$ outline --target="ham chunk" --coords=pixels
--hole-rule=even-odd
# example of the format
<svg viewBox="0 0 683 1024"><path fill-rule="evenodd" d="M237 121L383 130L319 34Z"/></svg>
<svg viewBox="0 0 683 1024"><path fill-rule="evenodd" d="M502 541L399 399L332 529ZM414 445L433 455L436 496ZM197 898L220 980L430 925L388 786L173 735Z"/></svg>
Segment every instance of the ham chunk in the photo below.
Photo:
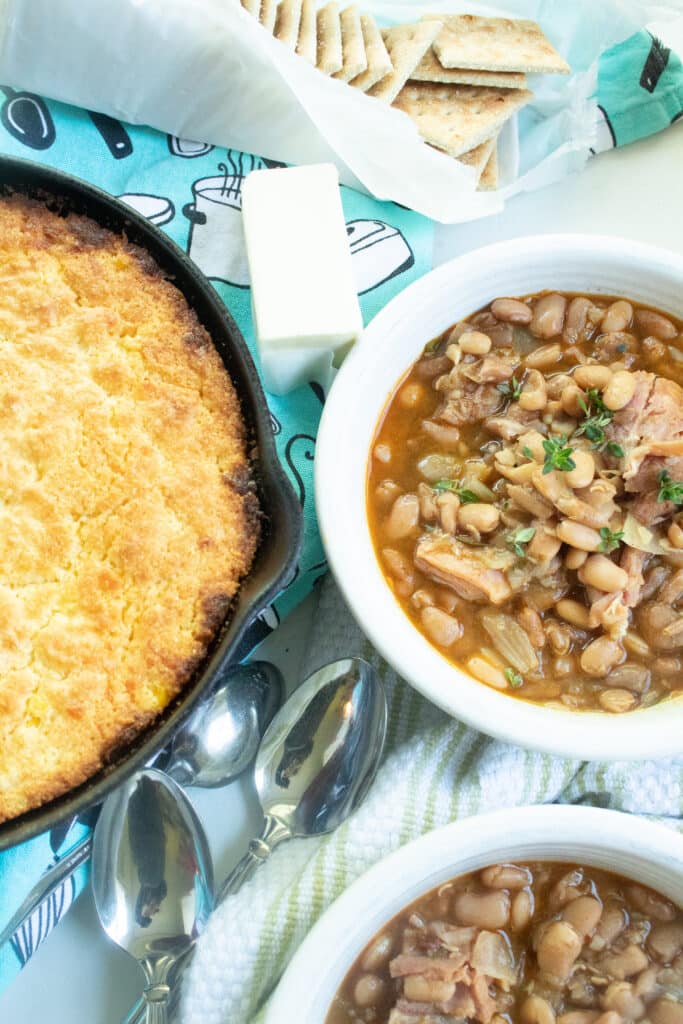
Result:
<svg viewBox="0 0 683 1024"><path fill-rule="evenodd" d="M455 590L460 596L470 600L488 600L497 605L507 600L513 593L505 572L515 565L515 557L511 552L489 547L475 548L458 542L455 538L438 535L420 538L416 547L415 563L418 568L431 578Z"/></svg>
<svg viewBox="0 0 683 1024"><path fill-rule="evenodd" d="M665 469L673 479L683 479L683 389L674 381L640 371L635 374L636 389L630 402L616 414L606 431L608 438L620 444L625 450L623 476L625 489L628 493L642 495L647 500L633 502L632 512L643 522L652 523L667 517L671 510L664 514L663 503L657 508L658 477Z"/></svg>

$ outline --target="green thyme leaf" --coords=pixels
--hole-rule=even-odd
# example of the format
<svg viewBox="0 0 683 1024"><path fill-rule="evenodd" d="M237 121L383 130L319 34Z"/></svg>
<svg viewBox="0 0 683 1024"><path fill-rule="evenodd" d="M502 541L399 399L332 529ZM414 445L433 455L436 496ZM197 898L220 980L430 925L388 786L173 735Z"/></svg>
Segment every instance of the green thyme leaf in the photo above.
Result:
<svg viewBox="0 0 683 1024"><path fill-rule="evenodd" d="M616 442L611 441L607 443L606 448L607 452L614 457L619 458L623 458L625 453L622 447Z"/></svg>
<svg viewBox="0 0 683 1024"><path fill-rule="evenodd" d="M599 531L601 539L599 550L605 553L609 553L618 548L621 541L624 535L623 531L613 532L607 527L602 527Z"/></svg>
<svg viewBox="0 0 683 1024"><path fill-rule="evenodd" d="M605 434L605 429L612 420L613 413L605 407L601 394L596 388L586 390L587 403L579 397L579 404L584 414L584 420L574 431L573 436L585 435L593 443L596 448L600 448L608 443Z"/></svg>
<svg viewBox="0 0 683 1024"><path fill-rule="evenodd" d="M507 667L504 671L504 674L509 684L513 688L518 688L522 687L524 681L522 676L511 667Z"/></svg>
<svg viewBox="0 0 683 1024"><path fill-rule="evenodd" d="M443 479L436 481L433 485L433 490L438 493L451 492L457 494L463 504L471 503L475 503L480 500L474 492L464 487L461 481L450 479Z"/></svg>
<svg viewBox="0 0 683 1024"><path fill-rule="evenodd" d="M533 453L529 446L525 445L522 450L525 457L533 461L534 457Z"/></svg>
<svg viewBox="0 0 683 1024"><path fill-rule="evenodd" d="M526 558L526 552L523 545L529 543L533 538L535 534L535 527L522 527L507 535L506 542L520 559Z"/></svg>
<svg viewBox="0 0 683 1024"><path fill-rule="evenodd" d="M497 385L497 390L507 397L512 401L518 400L520 396L522 388L522 382L517 380L514 374L509 381L505 381Z"/></svg>
<svg viewBox="0 0 683 1024"><path fill-rule="evenodd" d="M670 501L679 504L683 504L683 482L672 480L668 471L662 470L659 475L658 479L659 485L659 490L657 498L657 502L663 502Z"/></svg>
<svg viewBox="0 0 683 1024"><path fill-rule="evenodd" d="M566 472L575 469L575 463L571 456L573 453L573 449L566 445L567 439L565 435L561 435L558 437L552 437L543 441L543 448L546 454L542 474L547 474L554 470Z"/></svg>

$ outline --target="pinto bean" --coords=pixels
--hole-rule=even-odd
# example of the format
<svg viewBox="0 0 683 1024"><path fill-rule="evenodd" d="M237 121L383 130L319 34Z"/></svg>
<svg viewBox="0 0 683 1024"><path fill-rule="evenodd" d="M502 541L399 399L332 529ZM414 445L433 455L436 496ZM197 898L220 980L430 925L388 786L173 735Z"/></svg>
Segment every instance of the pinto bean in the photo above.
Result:
<svg viewBox="0 0 683 1024"><path fill-rule="evenodd" d="M635 311L634 321L639 330L642 334L650 335L662 341L672 341L677 335L677 329L671 320L656 311L643 309L640 309Z"/></svg>
<svg viewBox="0 0 683 1024"><path fill-rule="evenodd" d="M541 564L548 563L553 559L559 550L562 542L555 534L554 530L549 529L544 526L538 526L531 541L528 546L527 551L529 557L534 561Z"/></svg>
<svg viewBox="0 0 683 1024"><path fill-rule="evenodd" d="M628 1020L637 1020L645 1014L645 1007L642 1001L635 993L632 985L625 981L609 983L601 999L602 1008L609 1011L614 1011L622 1017Z"/></svg>
<svg viewBox="0 0 683 1024"><path fill-rule="evenodd" d="M572 458L575 464L575 468L564 473L564 477L567 484L574 489L580 489L590 485L595 475L595 461L592 454L588 451L582 449L578 449L573 452Z"/></svg>
<svg viewBox="0 0 683 1024"><path fill-rule="evenodd" d="M612 670L607 681L609 686L621 688L639 694L645 692L649 683L650 673L648 669L641 665L633 663L629 663L620 666Z"/></svg>
<svg viewBox="0 0 683 1024"><path fill-rule="evenodd" d="M452 368L452 362L446 355L440 354L435 355L429 355L420 360L415 366L415 374L420 380L427 381L431 381L435 378L449 372Z"/></svg>
<svg viewBox="0 0 683 1024"><path fill-rule="evenodd" d="M594 936L590 943L590 948L597 951L604 949L608 946L623 932L627 924L627 917L623 908L620 904L612 903L607 903L604 908Z"/></svg>
<svg viewBox="0 0 683 1024"><path fill-rule="evenodd" d="M620 299L612 303L607 309L603 315L601 323L601 329L605 332L617 332L624 331L630 325L633 318L633 306L628 301Z"/></svg>
<svg viewBox="0 0 683 1024"><path fill-rule="evenodd" d="M562 357L562 351L561 346L557 343L544 345L537 348L526 355L525 360L528 367L535 369L545 369L560 361Z"/></svg>
<svg viewBox="0 0 683 1024"><path fill-rule="evenodd" d="M460 507L460 500L456 494L449 492L445 492L436 498L436 505L438 513L438 517L443 530L448 533L455 534L457 529L458 515Z"/></svg>
<svg viewBox="0 0 683 1024"><path fill-rule="evenodd" d="M525 888L531 884L532 880L531 872L525 868L509 864L500 864L487 867L481 873L482 882L487 888L516 890Z"/></svg>
<svg viewBox="0 0 683 1024"><path fill-rule="evenodd" d="M654 336L649 336L643 339L641 346L642 355L646 362L650 364L660 361L666 357L668 353L667 346Z"/></svg>
<svg viewBox="0 0 683 1024"><path fill-rule="evenodd" d="M393 540L403 539L411 534L416 528L419 522L420 508L418 497L414 494L404 494L397 498L393 505L385 524L386 535Z"/></svg>
<svg viewBox="0 0 683 1024"><path fill-rule="evenodd" d="M580 664L582 669L586 674L599 678L605 677L610 670L623 659L624 653L618 642L606 636L600 636L589 644L583 651L580 658Z"/></svg>
<svg viewBox="0 0 683 1024"><path fill-rule="evenodd" d="M453 450L457 449L460 438L460 432L457 427L438 424L430 420L422 420L421 425L422 432L427 434L440 446L449 450Z"/></svg>
<svg viewBox="0 0 683 1024"><path fill-rule="evenodd" d="M567 627L552 619L546 620L544 627L547 638L555 654L562 656L566 655L570 650L572 643L572 633Z"/></svg>
<svg viewBox="0 0 683 1024"><path fill-rule="evenodd" d="M497 320L507 323L526 325L530 323L533 316L533 312L530 306L520 300L511 298L496 298L491 305L491 311Z"/></svg>
<svg viewBox="0 0 683 1024"><path fill-rule="evenodd" d="M463 333L458 341L462 352L467 354L480 355L484 355L488 353L492 346L491 339L484 333L477 331L472 331Z"/></svg>
<svg viewBox="0 0 683 1024"><path fill-rule="evenodd" d="M454 904L454 914L459 924L472 926L494 931L505 927L508 923L510 910L510 897L505 891L479 892L463 892L456 896Z"/></svg>
<svg viewBox="0 0 683 1024"><path fill-rule="evenodd" d="M399 392L398 397L399 402L404 408L413 409L417 407L424 399L425 395L425 391L422 385L415 383L410 383L405 385Z"/></svg>
<svg viewBox="0 0 683 1024"><path fill-rule="evenodd" d="M375 497L380 505L386 508L395 501L398 496L402 493L401 487L392 480L387 479L378 484L375 490Z"/></svg>
<svg viewBox="0 0 683 1024"><path fill-rule="evenodd" d="M533 914L534 904L532 892L525 889L516 893L512 900L511 911L511 926L514 932L519 932L527 927Z"/></svg>
<svg viewBox="0 0 683 1024"><path fill-rule="evenodd" d="M683 1024L683 1003L676 1001L672 998L667 997L663 997L658 999L648 1007L648 1018L652 1024Z"/></svg>
<svg viewBox="0 0 683 1024"><path fill-rule="evenodd" d="M594 933L602 913L602 905L599 900L592 896L587 895L578 897L565 905L560 916L571 925L580 937L584 940Z"/></svg>
<svg viewBox="0 0 683 1024"><path fill-rule="evenodd" d="M526 998L520 1009L520 1020L521 1024L555 1024L556 1019L554 1010L548 1001L538 996L532 995Z"/></svg>
<svg viewBox="0 0 683 1024"><path fill-rule="evenodd" d="M663 922L655 925L649 934L647 940L647 946L656 958L663 963L671 963L683 949L683 922Z"/></svg>
<svg viewBox="0 0 683 1024"><path fill-rule="evenodd" d="M475 656L469 658L465 666L470 674L480 681L497 689L503 690L508 689L509 684L502 670L483 657Z"/></svg>
<svg viewBox="0 0 683 1024"><path fill-rule="evenodd" d="M414 569L412 565L404 555L394 549L388 548L383 548L381 553L390 573L396 580L399 585L399 592L407 596L411 593L414 588L415 582Z"/></svg>
<svg viewBox="0 0 683 1024"><path fill-rule="evenodd" d="M547 395L545 379L539 370L535 369L530 369L528 373L518 401L520 408L526 411L539 411L545 408L547 401Z"/></svg>
<svg viewBox="0 0 683 1024"><path fill-rule="evenodd" d="M668 540L673 546L680 549L683 548L683 530L678 522L672 522L669 527L667 533Z"/></svg>
<svg viewBox="0 0 683 1024"><path fill-rule="evenodd" d="M553 921L542 930L536 949L537 960L541 971L551 979L553 984L562 985L567 981L573 966L581 951L582 944L580 938L575 930L569 923L562 921Z"/></svg>
<svg viewBox="0 0 683 1024"><path fill-rule="evenodd" d="M469 503L461 506L458 511L458 521L461 526L466 528L471 527L482 533L487 533L492 531L499 525L500 517L500 513L497 507L491 504L481 503Z"/></svg>
<svg viewBox="0 0 683 1024"><path fill-rule="evenodd" d="M422 625L430 640L439 647L449 647L462 636L463 626L458 620L444 611L432 605L427 605L420 611L420 618Z"/></svg>
<svg viewBox="0 0 683 1024"><path fill-rule="evenodd" d="M617 411L623 409L631 400L634 394L636 386L636 378L634 374L626 370L615 372L603 393L603 401L606 408L612 411Z"/></svg>
<svg viewBox="0 0 683 1024"><path fill-rule="evenodd" d="M557 614L566 621L575 626L581 629L587 629L589 626L589 612L587 608L579 602L572 599L564 598L557 602L556 607Z"/></svg>
<svg viewBox="0 0 683 1024"><path fill-rule="evenodd" d="M588 552L572 548L567 551L565 558L565 566L571 570L578 570L585 562L588 556Z"/></svg>
<svg viewBox="0 0 683 1024"><path fill-rule="evenodd" d="M567 343L572 344L583 339L585 336L586 328L589 322L588 317L589 311L592 307L592 301L586 297L576 296L569 303L566 314L564 330L564 338Z"/></svg>
<svg viewBox="0 0 683 1024"><path fill-rule="evenodd" d="M601 692L598 697L599 703L603 710L613 713L624 713L634 709L638 702L637 696L627 690L618 688L614 688Z"/></svg>
<svg viewBox="0 0 683 1024"><path fill-rule="evenodd" d="M524 607L518 614L517 618L520 624L527 634L534 648L539 650L544 647L546 640L542 619L536 610L529 607Z"/></svg>
<svg viewBox="0 0 683 1024"><path fill-rule="evenodd" d="M576 384L572 383L566 387L562 394L560 401L563 411L568 415L574 418L580 418L584 413L581 407L581 402L587 405L585 394Z"/></svg>
<svg viewBox="0 0 683 1024"><path fill-rule="evenodd" d="M452 996L455 990L455 983L435 979L431 980L420 975L409 975L404 980L404 994L407 999L417 1002L447 1002Z"/></svg>
<svg viewBox="0 0 683 1024"><path fill-rule="evenodd" d="M384 983L382 979L374 974L362 974L358 980L354 988L354 1002L361 1008L366 1008L374 1005L381 999L384 989Z"/></svg>
<svg viewBox="0 0 683 1024"><path fill-rule="evenodd" d="M609 952L602 955L598 961L599 969L610 977L616 980L625 980L643 971L648 965L649 961L643 950L635 944L630 944L623 950L616 952Z"/></svg>
<svg viewBox="0 0 683 1024"><path fill-rule="evenodd" d="M563 331L567 301L565 297L557 293L551 293L542 296L536 301L533 311L533 315L529 325L532 334L543 339L548 339L554 337Z"/></svg>
<svg viewBox="0 0 683 1024"><path fill-rule="evenodd" d="M592 554L579 571L579 579L585 584L607 593L624 590L628 583L628 576L625 570L615 564L612 560L601 554Z"/></svg>
<svg viewBox="0 0 683 1024"><path fill-rule="evenodd" d="M627 888L627 894L630 900L639 911L648 916L662 922L672 922L676 916L676 909L672 902L659 894L645 887L634 884Z"/></svg>
<svg viewBox="0 0 683 1024"><path fill-rule="evenodd" d="M586 390L590 388L601 390L605 388L610 382L612 375L612 371L604 365L595 363L577 367L574 373L574 380L577 385Z"/></svg>

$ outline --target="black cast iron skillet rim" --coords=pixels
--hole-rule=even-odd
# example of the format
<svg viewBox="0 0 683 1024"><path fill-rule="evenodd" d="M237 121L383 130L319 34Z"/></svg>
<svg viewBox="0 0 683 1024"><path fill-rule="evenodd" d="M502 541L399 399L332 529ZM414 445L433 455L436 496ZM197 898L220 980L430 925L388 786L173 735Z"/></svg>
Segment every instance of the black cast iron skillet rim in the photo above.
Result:
<svg viewBox="0 0 683 1024"><path fill-rule="evenodd" d="M0 851L31 838L101 802L108 793L157 753L230 663L231 657L250 622L272 601L292 575L302 543L302 511L277 456L266 400L254 365L241 332L214 289L186 254L169 238L138 213L104 191L63 172L30 161L0 156L0 189L53 197L65 210L85 214L103 226L126 234L130 241L148 251L189 302L208 331L233 380L255 451L255 477L264 518L263 536L252 567L239 592L234 607L205 663L179 696L154 724L113 759L112 763L84 783L47 804L0 824Z"/></svg>

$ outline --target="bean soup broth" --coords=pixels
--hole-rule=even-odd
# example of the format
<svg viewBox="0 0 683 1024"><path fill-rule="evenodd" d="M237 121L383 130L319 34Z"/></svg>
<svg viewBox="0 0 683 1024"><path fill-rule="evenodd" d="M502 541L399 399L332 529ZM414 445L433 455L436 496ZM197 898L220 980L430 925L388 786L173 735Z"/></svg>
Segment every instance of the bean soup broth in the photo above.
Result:
<svg viewBox="0 0 683 1024"><path fill-rule="evenodd" d="M623 1024L644 1020L652 1024L683 1024L683 912L669 900L616 874L575 864L533 863L494 865L446 883L411 903L371 940L351 968L337 992L325 1024L453 1024L457 1021L485 1024Z"/></svg>
<svg viewBox="0 0 683 1024"><path fill-rule="evenodd" d="M480 681L518 698L569 708L623 713L681 694L683 683L683 324L674 318L619 297L543 293L518 299L500 298L432 340L393 393L377 429L370 454L367 497L370 530L387 583L416 627L449 659Z"/></svg>

